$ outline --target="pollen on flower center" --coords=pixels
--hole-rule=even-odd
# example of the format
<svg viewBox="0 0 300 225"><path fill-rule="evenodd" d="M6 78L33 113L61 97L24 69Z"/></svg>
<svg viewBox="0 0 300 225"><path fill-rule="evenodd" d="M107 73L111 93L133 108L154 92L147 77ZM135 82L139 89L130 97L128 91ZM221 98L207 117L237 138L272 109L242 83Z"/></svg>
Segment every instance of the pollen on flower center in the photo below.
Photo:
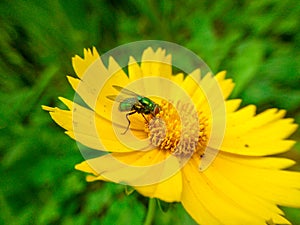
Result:
<svg viewBox="0 0 300 225"><path fill-rule="evenodd" d="M167 151L175 155L180 156L190 156L196 152L201 156L204 152L205 148L208 138L207 129L208 121L202 112L197 112L192 104L188 103L184 103L180 101L176 102L175 107L173 104L166 101L162 101L161 105L160 103L161 108L160 112L153 118L149 120L149 123L146 123L145 130L148 134L151 144L159 148L159 149Z"/></svg>

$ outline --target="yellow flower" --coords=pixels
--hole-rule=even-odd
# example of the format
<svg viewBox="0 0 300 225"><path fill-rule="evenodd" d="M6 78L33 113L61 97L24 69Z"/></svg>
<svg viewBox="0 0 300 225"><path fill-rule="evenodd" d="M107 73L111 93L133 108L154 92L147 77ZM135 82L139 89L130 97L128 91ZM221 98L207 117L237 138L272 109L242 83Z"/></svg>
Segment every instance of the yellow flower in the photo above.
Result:
<svg viewBox="0 0 300 225"><path fill-rule="evenodd" d="M126 184L134 187L138 192L147 197L160 199L167 202L181 202L183 206L196 222L200 224L264 224L271 221L276 224L290 224L278 206L300 207L300 173L286 170L295 163L293 160L272 156L289 150L296 142L287 139L297 128L292 119L284 118L285 110L270 109L256 115L255 106L251 105L238 109L241 101L237 99L227 100L234 86L231 80L225 78L225 72L221 72L214 76L208 74L198 82L195 78L200 76L200 70L195 70L186 77L181 73L172 75L171 55L166 55L166 50L147 48L143 53L140 65L131 56L128 65L128 75L124 72L114 59L110 56L107 69L95 49L85 50L83 59L77 56L73 57L73 66L78 78L68 77L70 84L82 100L86 103L87 107L78 104L76 98L72 101L60 97L61 101L67 106L68 110L43 106L48 111L55 122L66 130L66 134L87 147L108 153L79 163L75 168L88 173L87 181L103 180ZM130 123L128 132L126 129L129 123L124 112L119 112L120 101L132 102L121 96L125 93L114 85L139 93L150 98L153 103L160 106L159 112L138 113L128 116ZM214 99L219 89L221 99ZM137 103L141 110L146 110L137 101L129 106ZM215 106L220 104L221 111L214 114L218 110ZM136 101L137 97L130 96Z"/></svg>

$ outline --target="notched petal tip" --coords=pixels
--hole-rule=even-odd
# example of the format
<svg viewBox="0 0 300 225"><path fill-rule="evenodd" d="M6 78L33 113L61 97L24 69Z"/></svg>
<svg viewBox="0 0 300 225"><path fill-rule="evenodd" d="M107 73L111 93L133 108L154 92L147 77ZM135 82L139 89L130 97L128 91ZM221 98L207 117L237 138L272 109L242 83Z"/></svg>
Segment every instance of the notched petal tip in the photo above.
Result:
<svg viewBox="0 0 300 225"><path fill-rule="evenodd" d="M128 65L136 63L136 59L132 56L129 57L129 61Z"/></svg>
<svg viewBox="0 0 300 225"><path fill-rule="evenodd" d="M94 49L87 48L89 49L84 49L84 56L82 59L80 56L76 55L72 58L72 64L75 72L79 78L82 78L83 74L92 63L99 58L99 55L95 47L92 48Z"/></svg>
<svg viewBox="0 0 300 225"><path fill-rule="evenodd" d="M110 181L108 180L103 177L98 175L96 171L91 168L87 161L84 161L80 163L75 165L75 169L80 171L88 173L88 175L86 177L86 181L89 182L98 181L96 180Z"/></svg>
<svg viewBox="0 0 300 225"><path fill-rule="evenodd" d="M242 100L240 99L229 99L231 100L227 100L225 103L226 107L226 112L229 113L235 112L240 106L242 102Z"/></svg>
<svg viewBox="0 0 300 225"><path fill-rule="evenodd" d="M41 108L46 111L51 112L52 112L56 109L55 108L43 105L41 105Z"/></svg>
<svg viewBox="0 0 300 225"><path fill-rule="evenodd" d="M92 53L95 57L99 57L99 54L95 46L93 46L92 49Z"/></svg>
<svg viewBox="0 0 300 225"><path fill-rule="evenodd" d="M86 161L84 161L78 164L76 164L74 168L77 170L82 171L87 173L91 173L92 174L97 175L97 174L89 165Z"/></svg>
<svg viewBox="0 0 300 225"><path fill-rule="evenodd" d="M167 62L171 63L171 54L166 55L166 49L164 49L160 47L155 50L151 47L147 47L149 48L145 49L142 55L142 61L147 61L160 60L164 60L162 61Z"/></svg>
<svg viewBox="0 0 300 225"><path fill-rule="evenodd" d="M63 97L58 97L58 98L69 110L72 109L73 102L70 100ZM58 110L58 108L56 107L52 107L44 105L41 105L41 108L46 111L50 112L54 112Z"/></svg>
<svg viewBox="0 0 300 225"><path fill-rule="evenodd" d="M92 182L100 180L103 180L98 178L98 177L91 175L87 175L86 178L87 183L88 182Z"/></svg>
<svg viewBox="0 0 300 225"><path fill-rule="evenodd" d="M114 75L113 74L120 71L121 70L122 70L121 66L119 65L115 59L111 56L109 56L108 71L109 69L110 74Z"/></svg>
<svg viewBox="0 0 300 225"><path fill-rule="evenodd" d="M76 91L79 85L80 81L80 79L75 78L71 76L66 76L68 81L72 87L74 91Z"/></svg>
<svg viewBox="0 0 300 225"><path fill-rule="evenodd" d="M68 131L63 132L71 138L75 140L76 140L75 136L73 131L70 131L66 130Z"/></svg>
<svg viewBox="0 0 300 225"><path fill-rule="evenodd" d="M73 102L70 100L63 97L58 97L59 100L66 106L67 106L68 109L71 110L73 106Z"/></svg>
<svg viewBox="0 0 300 225"><path fill-rule="evenodd" d="M224 80L226 77L227 71L223 70L223 71L218 72L215 76L218 80Z"/></svg>
<svg viewBox="0 0 300 225"><path fill-rule="evenodd" d="M151 53L152 53L153 55L154 51L152 47L149 47L144 50L144 54Z"/></svg>
<svg viewBox="0 0 300 225"><path fill-rule="evenodd" d="M81 57L78 55L73 56L72 59L74 60L78 60L78 59L82 60L86 60L91 58L95 58L99 57L99 54L95 46L91 47L93 48L84 48L83 53L83 55L85 56Z"/></svg>

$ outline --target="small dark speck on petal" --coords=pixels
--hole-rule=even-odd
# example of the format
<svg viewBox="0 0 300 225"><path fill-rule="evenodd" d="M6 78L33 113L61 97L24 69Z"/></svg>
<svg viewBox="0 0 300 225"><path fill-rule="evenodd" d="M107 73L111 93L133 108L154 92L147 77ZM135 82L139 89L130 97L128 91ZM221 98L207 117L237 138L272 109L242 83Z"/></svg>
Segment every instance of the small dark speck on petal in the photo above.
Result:
<svg viewBox="0 0 300 225"><path fill-rule="evenodd" d="M243 145L247 148L250 146L247 144Z"/></svg>

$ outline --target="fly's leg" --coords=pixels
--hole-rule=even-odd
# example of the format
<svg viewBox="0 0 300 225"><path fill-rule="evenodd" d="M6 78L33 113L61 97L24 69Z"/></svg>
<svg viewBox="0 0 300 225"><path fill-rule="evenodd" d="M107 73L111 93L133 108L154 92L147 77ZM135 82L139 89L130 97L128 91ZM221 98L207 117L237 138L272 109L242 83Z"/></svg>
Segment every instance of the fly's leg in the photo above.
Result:
<svg viewBox="0 0 300 225"><path fill-rule="evenodd" d="M149 122L146 117L145 117L143 113L142 114L142 115L146 121L148 124Z"/></svg>
<svg viewBox="0 0 300 225"><path fill-rule="evenodd" d="M130 126L131 121L130 121L128 117L131 115L136 113L136 111L131 111L133 112L130 112L126 114L126 118L128 122L127 128L126 128L125 132L122 133L122 135L126 134L126 133L128 130Z"/></svg>

